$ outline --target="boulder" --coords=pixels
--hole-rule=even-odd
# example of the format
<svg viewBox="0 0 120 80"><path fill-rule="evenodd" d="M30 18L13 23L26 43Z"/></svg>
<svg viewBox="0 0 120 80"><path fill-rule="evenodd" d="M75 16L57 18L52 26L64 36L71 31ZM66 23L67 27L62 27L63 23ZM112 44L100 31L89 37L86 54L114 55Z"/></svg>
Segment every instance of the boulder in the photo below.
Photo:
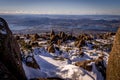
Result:
<svg viewBox="0 0 120 80"><path fill-rule="evenodd" d="M92 71L92 65L90 65L88 64L92 61L88 60L85 60L87 61L80 61L75 63L75 65L83 68L84 69L88 71Z"/></svg>
<svg viewBox="0 0 120 80"><path fill-rule="evenodd" d="M40 69L40 68L33 56L27 56L26 59L26 65L28 66L36 69Z"/></svg>
<svg viewBox="0 0 120 80"><path fill-rule="evenodd" d="M55 50L54 45L50 45L48 48L48 52L51 53L55 53Z"/></svg>
<svg viewBox="0 0 120 80"><path fill-rule="evenodd" d="M51 30L50 37L54 35L55 37L55 33L54 30Z"/></svg>
<svg viewBox="0 0 120 80"><path fill-rule="evenodd" d="M103 76L104 80L106 80L106 68L104 64L103 56L99 57L96 61L95 59L95 64L96 68L101 74Z"/></svg>
<svg viewBox="0 0 120 80"><path fill-rule="evenodd" d="M26 37L26 39L30 39L32 37L28 34L24 37Z"/></svg>
<svg viewBox="0 0 120 80"><path fill-rule="evenodd" d="M109 61L108 59L107 73L107 80L120 80L120 28L119 28L116 34L113 44L112 51L110 52Z"/></svg>
<svg viewBox="0 0 120 80"><path fill-rule="evenodd" d="M39 38L41 37L37 34L34 34L32 40L35 41Z"/></svg>
<svg viewBox="0 0 120 80"><path fill-rule="evenodd" d="M26 80L26 77L22 66L21 55L20 49L18 44L16 40L13 36L11 30L9 28L7 23L4 19L0 18L0 61L4 66L2 67L5 68L7 74L8 73L10 74L12 79L14 80L16 79L17 80ZM5 77L1 75L3 74L0 74L1 78L0 76L0 80L1 80ZM4 69L3 70L0 66L1 71L3 71L4 73ZM11 80L9 79L4 79L7 80ZM9 76L10 78L9 74L7 77ZM14 77L15 79L13 79Z"/></svg>

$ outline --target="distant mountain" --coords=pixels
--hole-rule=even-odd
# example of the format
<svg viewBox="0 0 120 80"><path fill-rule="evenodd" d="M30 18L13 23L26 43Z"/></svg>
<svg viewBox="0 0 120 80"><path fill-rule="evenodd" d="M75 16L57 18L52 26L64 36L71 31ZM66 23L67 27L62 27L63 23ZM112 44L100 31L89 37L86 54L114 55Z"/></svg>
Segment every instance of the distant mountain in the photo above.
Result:
<svg viewBox="0 0 120 80"><path fill-rule="evenodd" d="M54 28L55 29L63 30L64 28L65 32L67 29L67 31L71 31L71 29L76 30L76 29L80 31L82 30L83 31L107 31L116 32L120 24L120 16L108 15L0 15L2 17L6 19L10 25L10 29L13 31L14 30L24 31L28 30L32 31L34 29L35 32L37 30L38 32L42 30L45 31L49 31L49 30Z"/></svg>

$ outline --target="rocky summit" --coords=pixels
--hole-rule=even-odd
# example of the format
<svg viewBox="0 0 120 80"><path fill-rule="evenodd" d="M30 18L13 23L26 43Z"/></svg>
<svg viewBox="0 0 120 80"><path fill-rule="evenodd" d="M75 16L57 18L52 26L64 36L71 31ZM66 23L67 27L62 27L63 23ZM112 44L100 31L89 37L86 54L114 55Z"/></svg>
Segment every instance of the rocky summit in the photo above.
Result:
<svg viewBox="0 0 120 80"><path fill-rule="evenodd" d="M63 31L57 32L53 30L51 31L52 32L39 34L40 33L32 34L12 34L12 32L9 28L7 23L4 19L0 18L0 80L120 80L120 68L119 70L120 58L120 28L117 33L117 34L111 32L99 33L94 33L96 34L90 33L91 34L82 33L78 35L76 35L64 32Z"/></svg>

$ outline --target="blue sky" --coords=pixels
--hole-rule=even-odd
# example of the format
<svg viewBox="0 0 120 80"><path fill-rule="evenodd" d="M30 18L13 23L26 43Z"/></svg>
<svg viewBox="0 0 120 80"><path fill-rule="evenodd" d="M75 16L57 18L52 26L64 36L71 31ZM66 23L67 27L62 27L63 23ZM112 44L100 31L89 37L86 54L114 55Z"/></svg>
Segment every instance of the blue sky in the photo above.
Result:
<svg viewBox="0 0 120 80"><path fill-rule="evenodd" d="M14 14L18 13L21 14L19 13L28 14L68 14L72 15L70 14L85 15L91 15L91 14L95 15L95 14L99 15L103 14L114 15L120 15L120 0L0 0L0 13L6 13L11 14L16 13Z"/></svg>

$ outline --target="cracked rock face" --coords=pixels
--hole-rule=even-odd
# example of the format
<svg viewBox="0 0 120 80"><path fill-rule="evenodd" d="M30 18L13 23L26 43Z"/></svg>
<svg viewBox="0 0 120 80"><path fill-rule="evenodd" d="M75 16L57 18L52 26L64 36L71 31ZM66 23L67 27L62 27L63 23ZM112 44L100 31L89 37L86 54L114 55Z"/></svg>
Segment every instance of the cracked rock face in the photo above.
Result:
<svg viewBox="0 0 120 80"><path fill-rule="evenodd" d="M7 23L4 19L0 18L0 80L26 80L26 77L23 69L22 64L20 53L20 49L17 42L14 38L10 29L9 28Z"/></svg>
<svg viewBox="0 0 120 80"><path fill-rule="evenodd" d="M107 80L120 80L120 27L117 33L116 32L116 37L115 37L113 45L112 50L110 53L109 60L108 59L107 73Z"/></svg>

